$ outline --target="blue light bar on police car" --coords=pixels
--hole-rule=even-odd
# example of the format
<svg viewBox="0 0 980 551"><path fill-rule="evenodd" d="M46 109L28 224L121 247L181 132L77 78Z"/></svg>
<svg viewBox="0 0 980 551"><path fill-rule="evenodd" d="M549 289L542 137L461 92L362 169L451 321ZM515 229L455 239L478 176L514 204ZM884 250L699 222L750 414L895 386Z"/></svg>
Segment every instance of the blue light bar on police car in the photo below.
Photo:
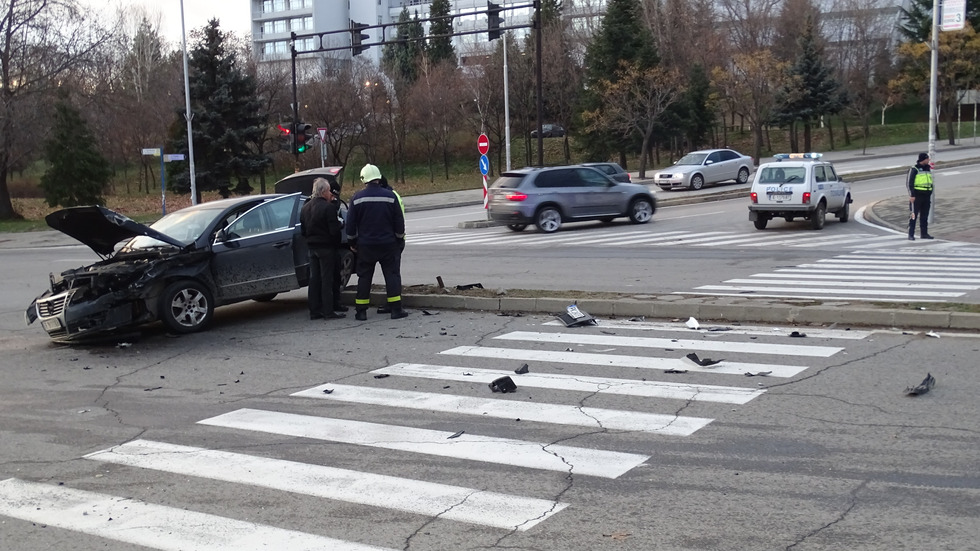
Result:
<svg viewBox="0 0 980 551"><path fill-rule="evenodd" d="M775 154L774 158L778 160L791 159L818 159L822 157L821 153L812 153L801 153L779 154Z"/></svg>

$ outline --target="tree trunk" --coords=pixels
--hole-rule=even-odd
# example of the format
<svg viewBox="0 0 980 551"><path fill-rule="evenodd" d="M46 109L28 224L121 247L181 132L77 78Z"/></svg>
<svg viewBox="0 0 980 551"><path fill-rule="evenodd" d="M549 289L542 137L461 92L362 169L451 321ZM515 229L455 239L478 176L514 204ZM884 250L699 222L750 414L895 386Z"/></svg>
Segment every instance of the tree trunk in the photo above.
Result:
<svg viewBox="0 0 980 551"><path fill-rule="evenodd" d="M827 116L827 123L826 123L828 131L829 139L829 145L831 151L835 150L835 146L834 135L832 124L832 118Z"/></svg>
<svg viewBox="0 0 980 551"><path fill-rule="evenodd" d="M812 150L812 122L808 120L804 122L804 152L808 152Z"/></svg>

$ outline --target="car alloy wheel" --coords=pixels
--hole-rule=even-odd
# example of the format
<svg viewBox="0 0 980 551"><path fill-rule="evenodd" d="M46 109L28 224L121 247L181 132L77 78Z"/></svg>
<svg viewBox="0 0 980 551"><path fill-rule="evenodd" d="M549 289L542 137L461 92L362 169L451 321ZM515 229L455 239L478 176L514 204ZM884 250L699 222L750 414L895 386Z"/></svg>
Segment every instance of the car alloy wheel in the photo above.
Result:
<svg viewBox="0 0 980 551"><path fill-rule="evenodd" d="M204 328L212 318L214 309L214 304L210 293L204 285L192 280L180 280L170 284L161 295L160 318L168 328L177 333L190 333L198 331Z"/></svg>
<svg viewBox="0 0 980 551"><path fill-rule="evenodd" d="M629 210L629 218L632 223L640 224L649 222L652 218L654 212L654 208L652 204L648 199L642 198L637 198L630 203Z"/></svg>
<svg viewBox="0 0 980 551"><path fill-rule="evenodd" d="M557 231L560 227L562 222L561 215L557 208L548 206L543 208L537 213L535 225L541 231L545 233L552 233Z"/></svg>
<svg viewBox="0 0 980 551"><path fill-rule="evenodd" d="M704 177L700 174L695 174L691 176L690 187L693 190L699 190L703 188L704 182Z"/></svg>

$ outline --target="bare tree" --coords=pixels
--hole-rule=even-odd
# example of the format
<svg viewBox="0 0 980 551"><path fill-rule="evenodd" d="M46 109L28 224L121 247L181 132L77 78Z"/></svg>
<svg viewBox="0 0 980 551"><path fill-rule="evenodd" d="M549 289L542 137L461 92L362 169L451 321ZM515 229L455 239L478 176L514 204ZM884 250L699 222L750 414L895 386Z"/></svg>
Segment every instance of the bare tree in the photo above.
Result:
<svg viewBox="0 0 980 551"><path fill-rule="evenodd" d="M760 51L769 48L773 43L775 30L777 26L774 21L777 9L785 0L717 0L724 16L722 20L727 22L723 30L729 34L732 43L736 52L743 54Z"/></svg>
<svg viewBox="0 0 980 551"><path fill-rule="evenodd" d="M654 128L667 107L679 98L683 91L681 77L677 70L664 68L659 66L641 70L636 65L623 62L616 74L616 78L611 81L602 81L600 87L603 106L601 110L585 112L582 118L587 122L589 131L614 131L625 137L635 132L642 136L641 157L639 172L640 178L644 178Z"/></svg>
<svg viewBox="0 0 980 551"><path fill-rule="evenodd" d="M0 219L20 218L13 208L8 183L8 177L15 134L14 130L19 111L29 107L33 97L50 92L59 85L59 79L69 71L89 61L94 50L107 40L109 34L92 21L87 21L73 0L4 0L0 5L0 94Z"/></svg>
<svg viewBox="0 0 980 551"><path fill-rule="evenodd" d="M764 126L770 122L774 107L775 93L785 81L787 63L778 61L770 50L766 49L752 53L733 55L732 66L725 68L715 68L712 79L720 94L729 100L735 113L744 117L752 127L754 138L754 157L757 161L761 157Z"/></svg>

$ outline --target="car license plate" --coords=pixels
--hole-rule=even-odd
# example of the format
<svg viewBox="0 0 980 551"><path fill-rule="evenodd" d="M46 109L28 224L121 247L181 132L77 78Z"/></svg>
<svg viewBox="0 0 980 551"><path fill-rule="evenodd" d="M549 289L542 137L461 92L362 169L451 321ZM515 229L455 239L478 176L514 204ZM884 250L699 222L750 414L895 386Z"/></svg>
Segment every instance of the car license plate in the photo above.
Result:
<svg viewBox="0 0 980 551"><path fill-rule="evenodd" d="M773 201L777 201L781 202L790 200L793 194L768 194L768 198Z"/></svg>
<svg viewBox="0 0 980 551"><path fill-rule="evenodd" d="M58 318L50 318L52 319L42 320L42 327L47 331L54 331L62 329L62 324Z"/></svg>

